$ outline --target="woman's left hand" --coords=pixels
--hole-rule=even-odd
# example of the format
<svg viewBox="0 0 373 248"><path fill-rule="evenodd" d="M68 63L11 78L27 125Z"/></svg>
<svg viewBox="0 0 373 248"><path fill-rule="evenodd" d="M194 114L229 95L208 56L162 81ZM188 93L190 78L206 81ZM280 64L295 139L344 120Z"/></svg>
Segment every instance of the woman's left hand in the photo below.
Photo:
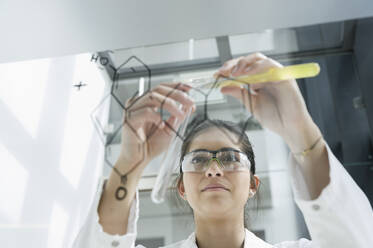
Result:
<svg viewBox="0 0 373 248"><path fill-rule="evenodd" d="M252 111L255 118L259 121L262 126L275 132L284 138L290 146L294 143L294 146L303 146L308 144L301 144L295 140L305 138L314 139L317 137L301 137L301 133L315 133L319 136L319 131L309 114L299 88L295 80L285 80L287 81L250 84L250 94L245 87L229 86L224 87L220 90L223 94L230 95L238 99L245 105L247 110ZM260 53L253 54L228 61L219 70L215 76L232 77L255 74L264 72L274 67L284 67L279 63L271 59Z"/></svg>
<svg viewBox="0 0 373 248"><path fill-rule="evenodd" d="M282 136L292 152L296 154L318 143L321 134L319 129L310 116L307 110L305 103L295 79L285 81L254 84L250 85L250 90L256 93L250 93L251 101L249 101L249 92L245 88L233 86L225 87L221 89L222 93L235 97L244 103L248 111L252 110L253 114L262 126L271 130ZM319 142L322 144L313 148L311 153L301 159L297 155L296 158L300 168L303 173L305 182L309 190L311 199L316 199L330 182L329 173L330 169L326 147L323 142ZM279 63L259 53L229 61L218 71L216 76L234 77L259 73L264 72L273 67L283 67Z"/></svg>

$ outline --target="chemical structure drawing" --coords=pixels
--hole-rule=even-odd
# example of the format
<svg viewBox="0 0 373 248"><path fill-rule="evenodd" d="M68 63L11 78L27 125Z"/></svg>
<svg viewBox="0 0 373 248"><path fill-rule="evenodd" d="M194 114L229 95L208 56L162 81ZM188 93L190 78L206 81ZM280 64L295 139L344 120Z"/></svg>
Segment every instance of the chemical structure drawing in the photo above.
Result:
<svg viewBox="0 0 373 248"><path fill-rule="evenodd" d="M117 67L111 64L109 58L92 55L91 62L99 63L99 66L104 66L113 71L113 81L110 86L110 90L93 110L91 114L91 119L96 130L105 148L105 162L120 178L121 185L116 189L115 196L117 200L123 200L127 195L126 182L127 184L127 176L143 162L146 154L147 144L158 130L160 126L163 122L177 137L183 141L185 140L185 135L181 135L168 121L168 116L170 115L164 107L166 103L174 94L178 94L186 86L181 83L177 84L165 97L162 101L155 97L151 79L152 74L150 69L142 60L135 56L130 57ZM128 134L137 139L132 146L136 147L138 153L142 154L138 161L134 163L131 169L127 171L119 171L108 158L110 146L118 135L123 135L123 129ZM131 115L136 109L136 103L141 100L142 101L156 102L156 108L160 118L158 122L152 125L148 133L141 136L137 126L131 123ZM137 73L140 71L147 76L144 79L144 89L135 91L128 99L121 99L119 92L119 85L120 77L119 72L124 70L128 73ZM204 102L201 108L194 113L193 126L191 124L187 133L191 132L193 128L204 122L210 122L215 125L210 119L208 105L208 97L213 90L218 88L218 82L220 78L216 78L215 82L207 91L191 85L190 91L195 91L195 94L201 94L204 98ZM122 120L120 124L112 128L110 138L98 117L106 101L110 101L118 106L121 111ZM253 119L253 114L239 125L242 129L240 137L233 137L226 129L216 126L235 144L239 144L244 136L244 133L248 125ZM247 106L251 106L251 97L250 90L242 90L242 96L243 104Z"/></svg>
<svg viewBox="0 0 373 248"><path fill-rule="evenodd" d="M78 91L80 91L81 87L87 86L87 84L85 84L80 81L79 84L72 85L77 88Z"/></svg>

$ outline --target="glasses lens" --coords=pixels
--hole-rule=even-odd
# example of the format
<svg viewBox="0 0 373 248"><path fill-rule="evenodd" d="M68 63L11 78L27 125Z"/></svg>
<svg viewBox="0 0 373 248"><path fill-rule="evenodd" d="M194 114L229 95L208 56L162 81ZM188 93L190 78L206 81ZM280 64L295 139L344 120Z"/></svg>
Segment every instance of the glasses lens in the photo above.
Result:
<svg viewBox="0 0 373 248"><path fill-rule="evenodd" d="M193 152L186 155L182 163L182 170L185 172L201 172L205 170L209 161L212 157L212 154L208 152Z"/></svg>
<svg viewBox="0 0 373 248"><path fill-rule="evenodd" d="M245 154L237 151L225 151L217 153L217 159L222 169L226 171L235 171L250 170L250 162ZM185 172L202 172L206 171L208 167L213 156L213 153L201 151L193 152L186 155L182 163L182 170Z"/></svg>
<svg viewBox="0 0 373 248"><path fill-rule="evenodd" d="M246 170L250 168L249 165L249 161L247 158L247 156L237 151L225 151L217 154L217 157L219 161L220 161L222 165L224 170L229 171L235 171Z"/></svg>

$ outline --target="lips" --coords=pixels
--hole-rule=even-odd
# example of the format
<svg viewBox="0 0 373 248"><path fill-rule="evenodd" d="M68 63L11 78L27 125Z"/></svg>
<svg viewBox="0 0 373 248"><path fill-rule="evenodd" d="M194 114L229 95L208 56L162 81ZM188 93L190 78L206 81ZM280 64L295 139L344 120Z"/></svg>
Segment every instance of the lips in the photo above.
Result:
<svg viewBox="0 0 373 248"><path fill-rule="evenodd" d="M228 191L230 190L223 185L221 184L210 184L208 185L202 189L202 193L203 192L207 190L217 190L222 189Z"/></svg>

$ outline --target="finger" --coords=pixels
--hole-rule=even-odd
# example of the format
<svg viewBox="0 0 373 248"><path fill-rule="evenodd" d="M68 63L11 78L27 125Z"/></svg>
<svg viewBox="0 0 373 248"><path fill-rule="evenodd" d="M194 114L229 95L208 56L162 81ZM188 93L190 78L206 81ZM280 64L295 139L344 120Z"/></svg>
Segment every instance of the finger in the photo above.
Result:
<svg viewBox="0 0 373 248"><path fill-rule="evenodd" d="M185 113L185 114L182 118L178 118L175 116L171 116L165 121L165 128L167 127L169 131L176 133L174 132L178 132L177 131L182 123L183 123L189 114L191 113L189 109L184 106L182 109Z"/></svg>
<svg viewBox="0 0 373 248"><path fill-rule="evenodd" d="M248 67L245 70L246 74L254 74L261 73L267 71L271 68L275 67L279 67L282 65L274 63L274 61L270 59L261 59L263 60L258 60L253 63Z"/></svg>
<svg viewBox="0 0 373 248"><path fill-rule="evenodd" d="M220 75L226 77L235 76L236 72L233 70L241 70L245 64L247 66L259 60L267 58L266 56L261 53L254 53L245 57L241 57L228 61L224 64L222 68L219 69L216 76ZM239 68L236 67L239 66Z"/></svg>
<svg viewBox="0 0 373 248"><path fill-rule="evenodd" d="M231 76L234 76L235 77L242 74L242 71L246 69L246 68L250 66L249 61L247 61L244 57L242 60L241 58L233 68L232 66L231 72Z"/></svg>
<svg viewBox="0 0 373 248"><path fill-rule="evenodd" d="M162 83L159 85L163 85L171 88L178 89L185 92L189 92L192 87L190 85L178 82L173 82L175 83Z"/></svg>
<svg viewBox="0 0 373 248"><path fill-rule="evenodd" d="M261 73L265 72L272 68L279 68L284 67L279 63L271 59L267 58L268 59L259 60L254 63L249 67L246 70L245 74L250 75ZM251 92L255 92L255 90L265 87L271 82L269 82L267 83L251 84L249 88L253 91Z"/></svg>
<svg viewBox="0 0 373 248"><path fill-rule="evenodd" d="M189 108L195 107L195 105L193 99L189 97L186 93L182 91L177 88L172 88L168 86L163 85L159 85L153 90L155 91L166 97L169 97L174 100Z"/></svg>
<svg viewBox="0 0 373 248"><path fill-rule="evenodd" d="M162 126L162 119L159 113L158 113L151 108L149 107L144 107L144 108L136 110L137 111L129 111L128 115L127 116L127 121L134 127L139 127L147 123L151 123L157 125L161 124Z"/></svg>
<svg viewBox="0 0 373 248"><path fill-rule="evenodd" d="M138 100L142 97L141 96L139 97L133 96L129 98L125 101L125 108L127 108L131 106L133 104Z"/></svg>
<svg viewBox="0 0 373 248"><path fill-rule="evenodd" d="M126 112L128 117L129 116L130 116L137 111L142 109L145 108L149 108L153 110L155 112L159 114L159 108L154 104L150 102L151 103L140 104L142 105L136 106L132 106L126 111L125 109L124 113L124 117L126 117Z"/></svg>
<svg viewBox="0 0 373 248"><path fill-rule="evenodd" d="M179 106L176 101L169 97L167 97L158 93L154 91L153 91L149 93L144 98L137 102L139 104L133 106L134 110L139 109L145 106L150 106L154 108L154 107L161 108L168 111L171 115L174 115L179 118L182 118L185 114L186 113L181 110L181 105Z"/></svg>
<svg viewBox="0 0 373 248"><path fill-rule="evenodd" d="M253 65L259 61L262 61L268 58L264 55L260 53L253 53L255 54L251 54L246 57L239 60L236 65L232 68L231 73L232 76L235 77L242 75L247 74L247 73Z"/></svg>
<svg viewBox="0 0 373 248"><path fill-rule="evenodd" d="M261 53L257 52L257 53L250 54L245 57L244 59L250 64L254 63L259 60L267 59L268 57Z"/></svg>
<svg viewBox="0 0 373 248"><path fill-rule="evenodd" d="M240 59L244 58L242 55L241 57L234 59L233 59L226 61L220 69L213 75L216 77L220 76L225 77L229 77L231 75L231 71L232 69Z"/></svg>
<svg viewBox="0 0 373 248"><path fill-rule="evenodd" d="M267 59L262 59L258 60L249 66L243 67L237 71L236 76L239 75L251 75L265 72L269 70L271 68L276 68L283 67L281 64L269 58L265 58ZM249 87L250 93L253 95L257 95L256 90L266 87L267 83L260 83L258 84L250 84ZM246 62L241 62L242 65ZM239 65L236 66L239 67Z"/></svg>
<svg viewBox="0 0 373 248"><path fill-rule="evenodd" d="M178 127L177 125L178 119L174 116L169 117L165 122L165 124L163 128L163 129L168 135L172 135L173 134L177 131Z"/></svg>
<svg viewBox="0 0 373 248"><path fill-rule="evenodd" d="M189 92L192 87L186 84L180 83L164 83L160 84L171 88L178 89L181 91L185 92ZM144 96L148 94L150 92L146 92L144 95L140 96L134 96L128 99L125 103L125 107L128 108L129 106L133 107L131 106L141 100ZM139 107L134 107L137 108ZM153 89L152 91L154 91Z"/></svg>
<svg viewBox="0 0 373 248"><path fill-rule="evenodd" d="M138 134L138 130L142 128L149 127L149 125L158 129L162 129L164 127L164 123L162 120L160 115L151 108L145 108L135 111L131 111L127 114L129 114L126 119L126 123L125 121L124 126L125 127L127 123L127 128L129 128L138 139L140 141L145 143L146 139L157 131L156 129L147 129L146 133L141 132L139 133Z"/></svg>

